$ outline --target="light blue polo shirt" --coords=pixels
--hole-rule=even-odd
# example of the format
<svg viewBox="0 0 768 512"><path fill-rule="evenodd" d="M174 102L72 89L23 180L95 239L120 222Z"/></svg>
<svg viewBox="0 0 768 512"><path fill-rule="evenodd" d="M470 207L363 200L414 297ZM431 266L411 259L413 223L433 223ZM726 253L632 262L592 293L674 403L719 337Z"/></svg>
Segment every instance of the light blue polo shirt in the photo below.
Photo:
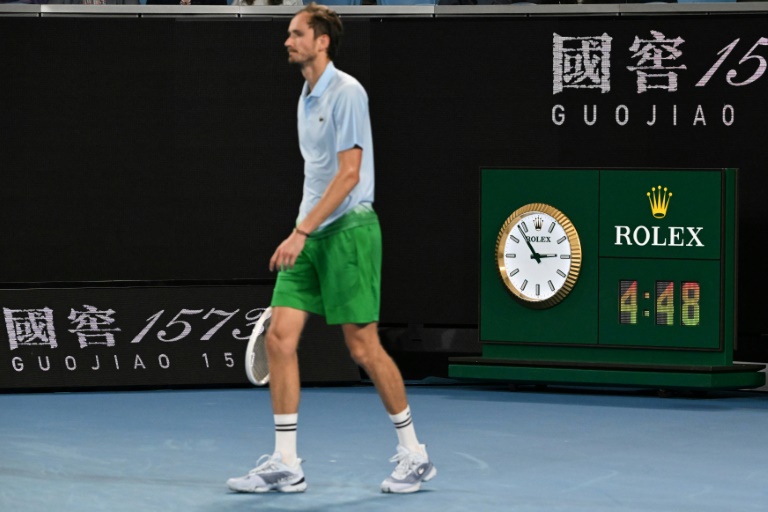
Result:
<svg viewBox="0 0 768 512"><path fill-rule="evenodd" d="M321 229L359 205L374 202L374 161L372 137L367 94L363 87L354 77L335 68L333 62L329 63L312 91L308 93L309 85L305 81L298 105L298 130L300 150L305 162L303 196L299 211L298 223L304 219L320 199L339 169L338 153L358 146L363 149L359 182L338 208L320 225Z"/></svg>

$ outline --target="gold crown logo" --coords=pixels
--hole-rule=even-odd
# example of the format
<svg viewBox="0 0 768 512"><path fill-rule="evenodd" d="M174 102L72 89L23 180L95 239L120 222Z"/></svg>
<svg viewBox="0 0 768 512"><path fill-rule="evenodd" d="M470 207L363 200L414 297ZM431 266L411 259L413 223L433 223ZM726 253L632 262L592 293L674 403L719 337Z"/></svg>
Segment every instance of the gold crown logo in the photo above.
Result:
<svg viewBox="0 0 768 512"><path fill-rule="evenodd" d="M667 187L662 188L660 185L657 187L652 187L651 192L647 192L647 196L649 197L650 204L653 217L660 219L665 217L667 212L672 195L672 193L668 191Z"/></svg>
<svg viewBox="0 0 768 512"><path fill-rule="evenodd" d="M543 219L538 216L533 219L533 224L535 228L536 231L540 231L542 229L543 223Z"/></svg>

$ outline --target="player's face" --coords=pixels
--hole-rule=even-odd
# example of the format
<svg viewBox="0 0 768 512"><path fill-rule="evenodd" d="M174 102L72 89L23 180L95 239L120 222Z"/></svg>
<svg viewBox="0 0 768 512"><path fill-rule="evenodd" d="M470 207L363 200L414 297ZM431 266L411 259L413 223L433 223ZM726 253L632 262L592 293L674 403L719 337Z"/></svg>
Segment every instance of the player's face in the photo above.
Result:
<svg viewBox="0 0 768 512"><path fill-rule="evenodd" d="M284 44L288 52L288 59L289 63L301 65L305 65L314 61L322 47L322 42L323 36L316 38L314 30L309 24L309 13L298 13L292 20L289 26L288 32L288 36Z"/></svg>

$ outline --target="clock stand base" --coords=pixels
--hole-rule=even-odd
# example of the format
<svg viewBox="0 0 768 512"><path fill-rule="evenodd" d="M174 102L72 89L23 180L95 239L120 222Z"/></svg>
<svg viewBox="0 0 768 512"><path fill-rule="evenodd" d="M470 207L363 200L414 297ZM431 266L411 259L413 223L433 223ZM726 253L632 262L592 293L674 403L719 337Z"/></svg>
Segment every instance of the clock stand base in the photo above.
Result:
<svg viewBox="0 0 768 512"><path fill-rule="evenodd" d="M449 360L449 376L453 378L505 382L521 384L547 384L597 386L625 386L664 389L676 389L699 390L750 389L764 386L766 382L765 364L737 364L721 366L644 365L600 363L533 361L483 358L479 357L456 357Z"/></svg>

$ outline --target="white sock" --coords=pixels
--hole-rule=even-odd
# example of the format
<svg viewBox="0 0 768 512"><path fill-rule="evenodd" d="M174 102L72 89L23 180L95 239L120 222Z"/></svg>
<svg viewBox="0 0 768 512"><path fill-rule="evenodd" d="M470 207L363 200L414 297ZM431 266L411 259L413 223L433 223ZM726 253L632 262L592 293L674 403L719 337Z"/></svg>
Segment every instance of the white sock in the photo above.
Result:
<svg viewBox="0 0 768 512"><path fill-rule="evenodd" d="M424 448L419 442L416 435L411 415L410 407L408 405L405 410L397 414L389 416L395 426L399 444L409 450L423 453L425 452Z"/></svg>
<svg viewBox="0 0 768 512"><path fill-rule="evenodd" d="M297 423L298 414L274 414L275 432L275 451L281 454L283 463L289 466L293 466L297 460Z"/></svg>

